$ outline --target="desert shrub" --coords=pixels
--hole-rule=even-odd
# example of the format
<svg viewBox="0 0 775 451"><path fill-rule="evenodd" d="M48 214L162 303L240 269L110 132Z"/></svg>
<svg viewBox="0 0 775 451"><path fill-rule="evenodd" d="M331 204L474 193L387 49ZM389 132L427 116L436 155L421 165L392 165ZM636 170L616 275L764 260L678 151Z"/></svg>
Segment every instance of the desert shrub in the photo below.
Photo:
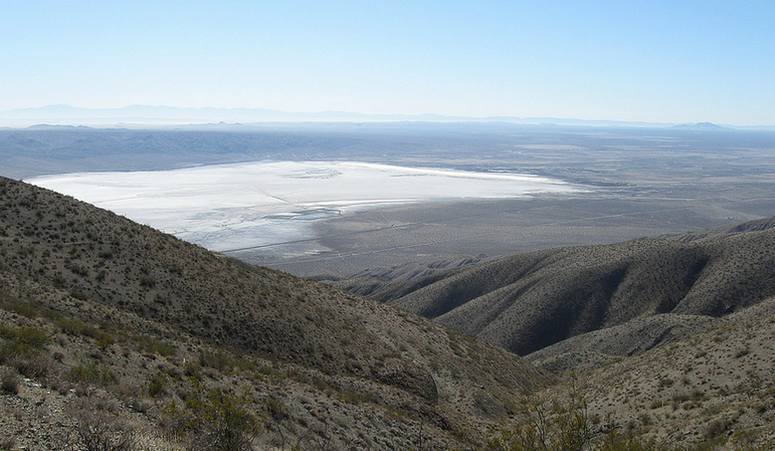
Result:
<svg viewBox="0 0 775 451"><path fill-rule="evenodd" d="M21 357L17 357L11 360L10 364L14 367L23 375L30 378L42 378L48 375L52 364L50 357L43 355L31 355L33 356Z"/></svg>
<svg viewBox="0 0 775 451"><path fill-rule="evenodd" d="M339 400L346 403L353 404L358 404L373 401L372 397L355 391L349 390L341 390L336 395Z"/></svg>
<svg viewBox="0 0 775 451"><path fill-rule="evenodd" d="M272 419L276 421L281 421L288 417L288 413L286 405L280 399L273 397L268 397L264 402L267 411Z"/></svg>
<svg viewBox="0 0 775 451"><path fill-rule="evenodd" d="M19 392L19 380L17 375L13 371L7 370L0 373L0 389L3 393L11 395L17 395Z"/></svg>
<svg viewBox="0 0 775 451"><path fill-rule="evenodd" d="M166 357L176 355L177 349L174 345L150 336L142 335L132 336L132 340L137 344L138 349L143 352L150 353Z"/></svg>
<svg viewBox="0 0 775 451"><path fill-rule="evenodd" d="M72 367L68 373L68 377L72 382L106 386L113 384L118 380L109 368L104 367L92 362L92 363Z"/></svg>
<svg viewBox="0 0 775 451"><path fill-rule="evenodd" d="M278 372L273 366L269 365L260 365L256 367L256 373L259 374L263 376L277 376Z"/></svg>
<svg viewBox="0 0 775 451"><path fill-rule="evenodd" d="M45 347L48 342L48 336L45 332L33 327L12 327L0 325L0 338L5 339L4 343L0 344L0 363L6 362L15 359L32 357L40 353Z"/></svg>
<svg viewBox="0 0 775 451"><path fill-rule="evenodd" d="M77 336L84 335L84 333L87 329L93 327L88 325L82 321L76 319L68 318L60 318L56 320L55 319L54 324L62 330L66 334L73 336Z"/></svg>
<svg viewBox="0 0 775 451"><path fill-rule="evenodd" d="M610 425L599 429L598 436L594 432L591 420L587 413L587 403L584 397L573 387L565 399L553 402L530 400L524 402L523 407L526 419L515 427L502 429L499 434L489 440L488 445L489 450L506 451L578 451L592 449L603 451L655 451L664 449L653 442L630 435L623 434Z"/></svg>
<svg viewBox="0 0 775 451"><path fill-rule="evenodd" d="M77 319L69 318L57 318L54 322L64 333L73 336L83 336L91 338L96 341L100 348L105 348L113 344L115 340L110 334L103 331L98 328Z"/></svg>
<svg viewBox="0 0 775 451"><path fill-rule="evenodd" d="M705 398L705 394L699 390L694 390L688 393L677 393L672 396L671 399L675 407L681 403L685 402L690 401L696 402L701 401Z"/></svg>
<svg viewBox="0 0 775 451"><path fill-rule="evenodd" d="M734 357L736 359L742 358L750 353L750 349L747 347L740 349L739 350L735 352Z"/></svg>
<svg viewBox="0 0 775 451"><path fill-rule="evenodd" d="M48 341L48 336L45 332L33 327L16 327L0 326L0 336L4 338L25 344L35 348L41 349Z"/></svg>
<svg viewBox="0 0 775 451"><path fill-rule="evenodd" d="M0 305L4 310L18 314L24 316L28 318L36 318L39 314L39 307L31 303L18 301L11 303L10 302Z"/></svg>
<svg viewBox="0 0 775 451"><path fill-rule="evenodd" d="M706 429L705 433L705 437L709 439L713 439L719 436L727 430L731 425L731 421L727 419L718 419L709 423Z"/></svg>
<svg viewBox="0 0 775 451"><path fill-rule="evenodd" d="M600 451L657 451L664 448L659 446L655 443L619 433L616 429L606 434L606 436L599 448Z"/></svg>
<svg viewBox="0 0 775 451"><path fill-rule="evenodd" d="M660 379L658 385L659 388L666 388L670 387L674 385L674 380L666 377L667 378Z"/></svg>
<svg viewBox="0 0 775 451"><path fill-rule="evenodd" d="M105 250L103 250L98 252L98 257L102 259L109 259L113 258L113 251L109 249Z"/></svg>
<svg viewBox="0 0 775 451"><path fill-rule="evenodd" d="M168 381L167 377L164 373L158 372L151 377L148 384L148 394L152 397L157 397L165 393L166 386Z"/></svg>
<svg viewBox="0 0 775 451"><path fill-rule="evenodd" d="M69 266L69 270L73 273L79 276L84 277L88 276L89 272L87 268L83 266L73 263L72 262Z"/></svg>
<svg viewBox="0 0 775 451"><path fill-rule="evenodd" d="M58 319L62 315L52 309L33 300L30 295L23 292L15 296L8 291L0 292L0 309L15 313L31 319L42 317L52 320Z"/></svg>
<svg viewBox="0 0 775 451"><path fill-rule="evenodd" d="M524 399L522 405L522 410L525 416L524 420L513 427L504 428L495 436L489 440L488 446L491 450L506 451L548 450L577 451L586 449L592 440L593 432L586 401L582 394L576 388L574 383L566 398L560 401L552 402L542 399Z"/></svg>
<svg viewBox="0 0 775 451"><path fill-rule="evenodd" d="M201 351L199 357L199 362L201 366L215 369L219 371L223 371L232 367L233 362L233 358L224 352L214 351Z"/></svg>
<svg viewBox="0 0 775 451"><path fill-rule="evenodd" d="M221 351L210 351L206 350L199 353L199 362L202 367L207 367L212 368L221 372L229 372L235 369L244 370L253 370L255 365L249 361L235 356L227 352Z"/></svg>
<svg viewBox="0 0 775 451"><path fill-rule="evenodd" d="M174 402L169 404L162 412L162 420L165 427L176 436L187 435L193 449L232 451L253 450L252 443L258 435L261 429L260 421L251 411L251 403L248 395L236 396L227 394L221 390L214 389L206 392L197 384L192 392L185 397L184 406L180 407Z"/></svg>
<svg viewBox="0 0 775 451"><path fill-rule="evenodd" d="M201 379L201 372L202 366L198 361L190 360L185 365L183 371L184 375L188 378L195 380Z"/></svg>
<svg viewBox="0 0 775 451"><path fill-rule="evenodd" d="M142 287L145 288L150 289L155 287L157 283L155 279L153 277L149 276L144 276L142 277L141 277L139 282Z"/></svg>
<svg viewBox="0 0 775 451"><path fill-rule="evenodd" d="M26 302L19 297L6 290L2 290L0 293L0 308L7 311L11 312L30 318L36 318L39 314L40 306L31 302Z"/></svg>
<svg viewBox="0 0 775 451"><path fill-rule="evenodd" d="M103 415L98 416L91 411L82 411L76 417L78 422L76 430L77 440L84 451L131 451L136 449L134 432L126 428L110 418Z"/></svg>

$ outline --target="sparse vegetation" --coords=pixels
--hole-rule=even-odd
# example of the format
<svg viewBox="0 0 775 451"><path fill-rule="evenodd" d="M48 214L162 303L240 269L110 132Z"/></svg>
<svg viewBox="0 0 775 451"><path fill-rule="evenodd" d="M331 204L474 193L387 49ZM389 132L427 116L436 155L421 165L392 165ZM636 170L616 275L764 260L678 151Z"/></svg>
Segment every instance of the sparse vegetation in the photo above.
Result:
<svg viewBox="0 0 775 451"><path fill-rule="evenodd" d="M0 373L0 390L3 394L10 395L17 395L19 392L19 380L17 375L13 371L5 370Z"/></svg>
<svg viewBox="0 0 775 451"><path fill-rule="evenodd" d="M118 425L113 421L104 416L98 416L92 412L86 411L80 411L78 415L77 437L79 443L85 451L132 451L136 449L136 440L134 432Z"/></svg>
<svg viewBox="0 0 775 451"><path fill-rule="evenodd" d="M268 397L264 402L267 411L270 417L276 421L281 421L285 419L288 415L287 408L282 400L274 397Z"/></svg>
<svg viewBox="0 0 775 451"><path fill-rule="evenodd" d="M19 327L9 327L4 325L0 325L0 337L5 341L0 348L0 363L7 361L12 358L17 357L23 358L33 356L42 352L49 340L48 336L45 332L34 327L29 327L25 326Z"/></svg>
<svg viewBox="0 0 775 451"><path fill-rule="evenodd" d="M567 391L567 398L560 400L551 400L539 398L528 398L523 401L520 411L524 414L524 419L514 426L510 426L501 430L499 434L489 440L490 449L502 451L554 450L561 451L581 451L589 445L594 437L594 433L586 399L578 390L575 384Z"/></svg>
<svg viewBox="0 0 775 451"><path fill-rule="evenodd" d="M163 340L160 340L150 336L144 335L139 336L133 336L132 339L137 345L139 349L143 352L155 354L161 356L168 357L176 354L176 347L170 343Z"/></svg>
<svg viewBox="0 0 775 451"><path fill-rule="evenodd" d="M67 377L73 382L78 383L106 386L117 382L117 379L111 369L93 362L92 362L71 367Z"/></svg>
<svg viewBox="0 0 775 451"><path fill-rule="evenodd" d="M164 394L168 383L168 378L164 373L158 372L152 376L148 384L148 394L152 397L156 398Z"/></svg>
<svg viewBox="0 0 775 451"><path fill-rule="evenodd" d="M617 357L583 371L590 377L569 390L567 373L549 377L504 351L455 334L410 314L347 296L330 287L220 257L112 215L45 192L27 201L31 209L44 204L42 217L18 207L10 194L20 186L0 180L0 224L7 239L0 242L0 416L16 432L34 420L52 430L50 437L72 436L77 449L126 449L122 443L152 444L160 448L259 449L298 446L302 449L412 449L481 448L498 425L505 424L489 443L495 449L663 449L674 440L685 450L694 446L763 447L773 436L772 346L768 339L775 328L769 301L716 319L698 321L688 328L668 313L655 322L642 322L651 347L643 349L620 328L609 336L595 335L591 341L601 353L580 354L576 362L608 352ZM584 287L586 294L621 285L635 272L604 268L605 278ZM112 420L107 430L66 412L73 406ZM690 253L679 267L690 269L703 260ZM54 441L50 448L66 448L69 444ZM512 401L521 395L527 398L521 405ZM669 435L679 427L685 435ZM673 259L675 252L658 258Z"/></svg>
<svg viewBox="0 0 775 451"><path fill-rule="evenodd" d="M197 384L194 388L186 397L183 407L179 407L175 402L170 403L164 410L163 415L165 426L177 435L187 435L193 448L205 450L240 451L253 449L253 442L261 430L261 425L259 419L249 411L251 402L247 395L236 396L227 394L221 390L213 389L206 391Z"/></svg>
<svg viewBox="0 0 775 451"><path fill-rule="evenodd" d="M253 364L248 360L237 357L230 353L225 351L215 350L204 350L199 355L199 362L202 367L212 368L221 372L229 372L235 370L243 370L248 371L253 369Z"/></svg>
<svg viewBox="0 0 775 451"><path fill-rule="evenodd" d="M94 339L100 348L105 348L116 342L112 335L82 321L71 318L60 317L53 322L65 333L74 336L82 336Z"/></svg>

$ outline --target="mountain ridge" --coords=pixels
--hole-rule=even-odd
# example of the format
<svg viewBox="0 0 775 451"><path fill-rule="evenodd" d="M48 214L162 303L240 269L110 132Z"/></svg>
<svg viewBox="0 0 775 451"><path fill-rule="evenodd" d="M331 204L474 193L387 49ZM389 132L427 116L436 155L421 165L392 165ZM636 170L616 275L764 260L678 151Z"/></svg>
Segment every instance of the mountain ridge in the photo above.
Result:
<svg viewBox="0 0 775 451"><path fill-rule="evenodd" d="M549 117L515 116L509 115L466 116L429 113L403 114L399 113L372 113L337 111L299 112L284 111L265 108L241 107L183 107L163 105L132 105L108 108L91 108L60 104L4 110L0 111L0 120L11 121L17 124L31 125L38 122L65 123L72 125L84 125L128 123L164 124L223 123L300 122L323 122L327 121L338 122L420 121L439 122L506 122L518 124L535 125L626 127L675 127L682 128L687 125L661 122ZM716 126L720 128L729 128L732 126ZM698 122L690 125L710 123Z"/></svg>
<svg viewBox="0 0 775 451"><path fill-rule="evenodd" d="M775 245L775 233L772 218L766 218L712 231L648 238L607 245L581 246L540 251L499 258L473 265L434 273L432 279L415 279L417 271L408 273L399 268L383 274L396 274L398 279L365 278L361 275L334 281L336 285L352 291L365 290L377 294L377 299L429 318L454 329L506 348L520 355L530 355L569 339L635 321L630 326L640 328L637 321L654 317L649 327L669 334L671 321L660 323L655 316L664 314L720 317L755 304L775 293L775 273L771 270L775 257L770 251ZM640 352L654 346L644 341L631 345Z"/></svg>

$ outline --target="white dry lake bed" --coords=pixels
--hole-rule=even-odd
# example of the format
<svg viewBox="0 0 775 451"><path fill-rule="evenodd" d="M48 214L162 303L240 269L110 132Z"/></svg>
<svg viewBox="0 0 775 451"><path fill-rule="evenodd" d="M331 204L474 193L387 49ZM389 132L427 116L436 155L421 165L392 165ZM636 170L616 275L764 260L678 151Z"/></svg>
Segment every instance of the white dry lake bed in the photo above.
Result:
<svg viewBox="0 0 775 451"><path fill-rule="evenodd" d="M543 193L577 193L581 188L556 179L516 173L484 172L339 161L254 162L154 171L77 173L36 177L25 181L66 194L216 251L223 251L314 238L313 222L354 211L394 204L478 199L517 198Z"/></svg>

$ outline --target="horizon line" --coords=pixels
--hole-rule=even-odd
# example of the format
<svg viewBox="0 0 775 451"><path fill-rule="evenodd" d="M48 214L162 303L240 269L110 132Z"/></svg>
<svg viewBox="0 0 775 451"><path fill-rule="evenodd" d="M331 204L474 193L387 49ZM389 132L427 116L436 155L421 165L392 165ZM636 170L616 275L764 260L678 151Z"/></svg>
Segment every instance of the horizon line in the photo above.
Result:
<svg viewBox="0 0 775 451"><path fill-rule="evenodd" d="M28 122L24 125L18 126L0 124L2 128L26 128L45 125L56 126L98 126L123 125L136 126L151 125L158 126L231 125L311 123L357 123L362 122L375 123L406 122L447 123L451 122L510 123L528 125L561 125L602 126L609 125L649 127L702 126L724 128L758 129L775 128L775 123L742 124L708 120L670 121L627 119L586 118L567 116L542 116L509 114L474 116L429 112L404 113L347 111L343 110L292 111L253 106L248 107L200 106L187 106L156 104L130 104L121 106L101 107L80 106L64 103L58 104L0 109L0 121ZM152 114L152 117L87 117L88 112L108 112L119 113L123 111L140 108L177 110L182 113L186 111L199 112L216 111L247 114L256 113L290 116L354 116L347 119L316 118L318 119L300 118L293 119L285 118L264 119L259 118L239 120L223 118L181 118L158 116L151 111L144 114ZM72 110L71 114L81 113L82 117L69 118L43 117L39 118L16 116L25 112L45 114L45 110L56 108ZM157 121L161 123L146 123L142 120ZM554 124L553 121L566 123Z"/></svg>

